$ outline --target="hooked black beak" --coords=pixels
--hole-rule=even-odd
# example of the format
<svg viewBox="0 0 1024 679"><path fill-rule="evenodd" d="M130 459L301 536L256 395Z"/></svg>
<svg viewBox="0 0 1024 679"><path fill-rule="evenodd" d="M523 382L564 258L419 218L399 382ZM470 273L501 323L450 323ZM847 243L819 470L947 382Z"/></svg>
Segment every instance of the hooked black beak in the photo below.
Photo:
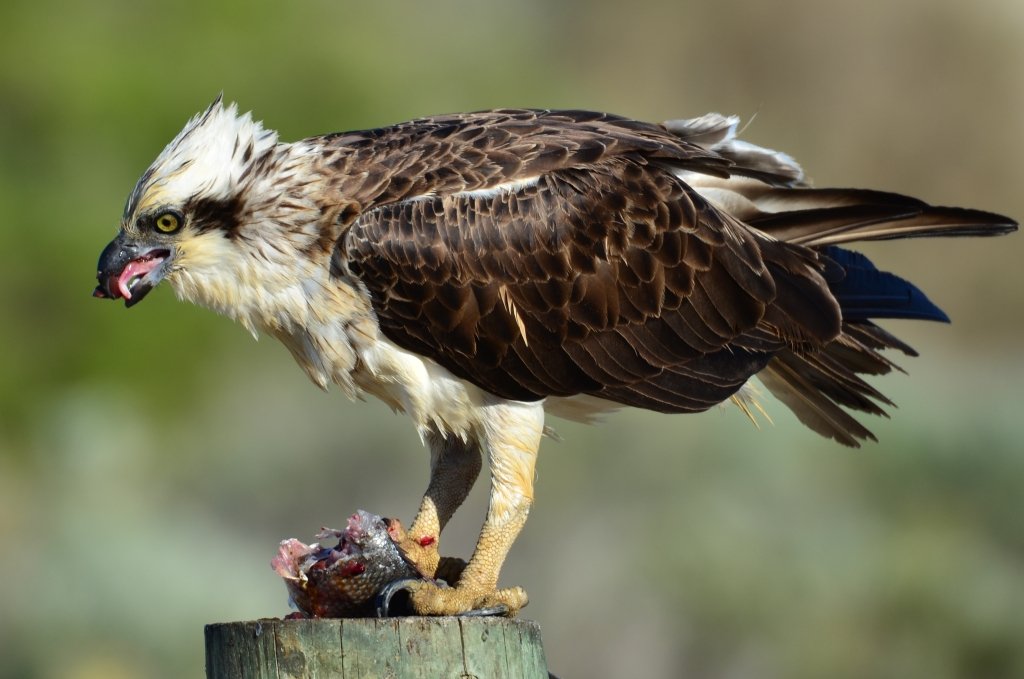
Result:
<svg viewBox="0 0 1024 679"><path fill-rule="evenodd" d="M150 290L160 282L166 273L166 264L170 256L168 249L135 241L122 232L104 248L99 258L97 274L98 284L93 293L93 297L113 299L124 298L126 307L130 307L142 300Z"/></svg>

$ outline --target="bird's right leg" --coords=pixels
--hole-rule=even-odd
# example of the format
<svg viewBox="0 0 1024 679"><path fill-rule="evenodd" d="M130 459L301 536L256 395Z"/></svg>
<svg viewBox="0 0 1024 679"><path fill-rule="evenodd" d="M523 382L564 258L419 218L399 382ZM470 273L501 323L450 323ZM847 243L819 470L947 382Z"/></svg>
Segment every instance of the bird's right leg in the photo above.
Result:
<svg viewBox="0 0 1024 679"><path fill-rule="evenodd" d="M430 480L419 509L408 531L392 530L392 535L405 555L425 577L432 578L439 577L451 583L455 582L465 564L460 558L441 558L438 550L440 533L467 496L478 476L482 466L481 451L479 445L473 441L466 441L454 435L444 437L433 432L427 438L431 456Z"/></svg>

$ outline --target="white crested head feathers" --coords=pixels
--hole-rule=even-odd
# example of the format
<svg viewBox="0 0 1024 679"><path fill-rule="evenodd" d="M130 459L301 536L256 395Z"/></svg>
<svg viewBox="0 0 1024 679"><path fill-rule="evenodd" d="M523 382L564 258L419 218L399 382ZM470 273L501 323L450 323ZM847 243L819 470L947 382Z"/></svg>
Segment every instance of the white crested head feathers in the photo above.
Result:
<svg viewBox="0 0 1024 679"><path fill-rule="evenodd" d="M276 146L279 137L274 130L265 129L259 121L254 121L250 112L239 114L237 104L224 105L220 94L205 111L194 116L165 148L139 180L125 207L124 220L131 219L133 215L156 206L169 205L181 205L197 197L216 200L228 198L236 191L240 180L252 163Z"/></svg>

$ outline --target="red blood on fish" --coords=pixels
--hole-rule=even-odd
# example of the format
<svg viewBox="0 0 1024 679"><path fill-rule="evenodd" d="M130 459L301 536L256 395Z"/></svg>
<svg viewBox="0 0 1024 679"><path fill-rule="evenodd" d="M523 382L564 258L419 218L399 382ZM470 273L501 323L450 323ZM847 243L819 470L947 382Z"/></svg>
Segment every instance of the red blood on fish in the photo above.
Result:
<svg viewBox="0 0 1024 679"><path fill-rule="evenodd" d="M316 538L322 541L339 540L336 548L317 543L307 545L295 539L282 540L271 566L284 580L291 602L304 614L314 617L359 617L373 614L375 595L385 585L398 579L419 577L419 572L403 555L389 529L398 526L398 522L390 521L361 510L349 519L346 530L322 529ZM436 537L429 536L429 542L436 542Z"/></svg>
<svg viewBox="0 0 1024 679"><path fill-rule="evenodd" d="M340 575L343 577L348 577L363 574L366 570L366 565L358 561L352 561L344 564L339 570Z"/></svg>
<svg viewBox="0 0 1024 679"><path fill-rule="evenodd" d="M417 542L422 547L427 547L434 544L436 542L436 538L433 536L424 536L419 538Z"/></svg>

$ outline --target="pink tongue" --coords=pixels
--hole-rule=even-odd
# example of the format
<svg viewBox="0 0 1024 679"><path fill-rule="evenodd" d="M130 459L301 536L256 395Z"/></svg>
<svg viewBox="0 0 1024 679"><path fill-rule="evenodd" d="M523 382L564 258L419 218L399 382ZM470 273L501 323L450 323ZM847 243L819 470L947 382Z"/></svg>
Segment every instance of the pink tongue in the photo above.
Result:
<svg viewBox="0 0 1024 679"><path fill-rule="evenodd" d="M126 299L131 299L131 294L129 284L134 277L143 276L158 266L163 261L161 257L133 260L127 265L118 278L117 283L118 289L122 297Z"/></svg>

